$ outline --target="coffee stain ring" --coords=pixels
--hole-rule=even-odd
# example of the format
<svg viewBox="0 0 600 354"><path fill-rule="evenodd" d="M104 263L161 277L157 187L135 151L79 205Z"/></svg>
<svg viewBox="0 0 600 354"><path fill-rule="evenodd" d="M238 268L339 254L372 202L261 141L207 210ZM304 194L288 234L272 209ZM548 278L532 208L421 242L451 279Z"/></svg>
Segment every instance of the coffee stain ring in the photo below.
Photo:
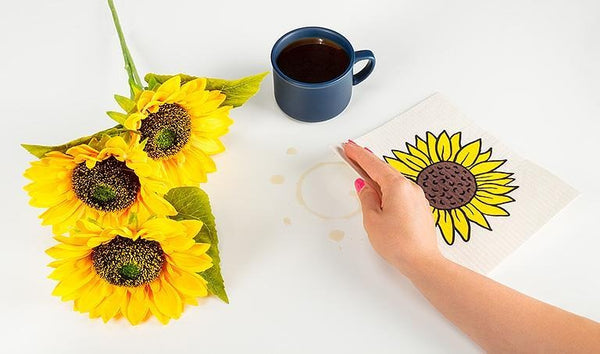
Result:
<svg viewBox="0 0 600 354"><path fill-rule="evenodd" d="M360 203L358 203L357 208L351 212L346 214L340 215L327 215L315 210L308 206L308 205L304 199L302 189L305 178L313 172L317 170L326 166L334 165L338 165L345 166L345 162L323 162L315 165L309 169L304 172L300 177L297 183L296 193L297 201L308 211L314 215L322 219L330 220L341 219L348 219L356 215L360 212Z"/></svg>

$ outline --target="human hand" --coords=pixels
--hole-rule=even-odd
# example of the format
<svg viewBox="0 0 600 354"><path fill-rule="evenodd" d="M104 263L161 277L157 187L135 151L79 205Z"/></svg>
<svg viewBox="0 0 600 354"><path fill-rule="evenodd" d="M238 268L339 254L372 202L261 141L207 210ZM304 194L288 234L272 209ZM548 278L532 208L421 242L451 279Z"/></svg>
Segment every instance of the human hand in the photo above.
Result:
<svg viewBox="0 0 600 354"><path fill-rule="evenodd" d="M421 188L366 149L359 146L350 140L343 146L346 156L366 172L370 178L366 181L360 178L355 181L355 185L361 204L363 216L363 224L373 248L388 262L396 267L404 274L408 276L419 268L424 262L443 258L438 248L434 222L429 203Z"/></svg>

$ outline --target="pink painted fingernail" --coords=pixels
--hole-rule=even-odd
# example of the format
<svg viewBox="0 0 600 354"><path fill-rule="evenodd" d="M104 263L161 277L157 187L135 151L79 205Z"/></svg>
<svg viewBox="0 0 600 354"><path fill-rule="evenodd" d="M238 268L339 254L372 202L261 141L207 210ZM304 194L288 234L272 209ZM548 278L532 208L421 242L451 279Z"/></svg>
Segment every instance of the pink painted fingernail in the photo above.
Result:
<svg viewBox="0 0 600 354"><path fill-rule="evenodd" d="M363 189L365 185L365 181L361 178L358 178L354 181L354 185L357 193L358 193Z"/></svg>
<svg viewBox="0 0 600 354"><path fill-rule="evenodd" d="M365 147L363 148L371 153L372 153L374 152L367 147Z"/></svg>
<svg viewBox="0 0 600 354"><path fill-rule="evenodd" d="M348 143L352 144L353 145L357 145L353 140L349 139L348 138Z"/></svg>

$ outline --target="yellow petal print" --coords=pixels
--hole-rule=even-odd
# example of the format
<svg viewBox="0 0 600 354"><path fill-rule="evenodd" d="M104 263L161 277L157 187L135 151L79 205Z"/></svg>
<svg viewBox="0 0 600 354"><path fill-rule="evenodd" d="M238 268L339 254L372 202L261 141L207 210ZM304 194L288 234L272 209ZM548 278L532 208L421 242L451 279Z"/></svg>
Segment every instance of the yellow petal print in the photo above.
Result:
<svg viewBox="0 0 600 354"><path fill-rule="evenodd" d="M450 140L451 146L451 154L448 160L449 161L454 161L456 156L460 150L461 146L461 134L462 133L458 132L453 135L452 136Z"/></svg>
<svg viewBox="0 0 600 354"><path fill-rule="evenodd" d="M408 176L415 177L418 175L418 171L415 170L411 168L404 163L396 159L387 157L384 157L385 161L391 166L403 174Z"/></svg>
<svg viewBox="0 0 600 354"><path fill-rule="evenodd" d="M508 203L514 201L514 199L508 196L504 195L499 195L487 192L487 191L482 190L478 190L476 193L477 199L478 197L481 201L491 205L496 205Z"/></svg>
<svg viewBox="0 0 600 354"><path fill-rule="evenodd" d="M417 158L421 159L425 164L425 165L429 165L432 163L427 155L417 148L408 143L406 143L407 149L409 153L410 154Z"/></svg>
<svg viewBox="0 0 600 354"><path fill-rule="evenodd" d="M452 245L454 241L454 228L452 218L449 211L443 210L439 210L439 214L438 225L443 237L447 244Z"/></svg>
<svg viewBox="0 0 600 354"><path fill-rule="evenodd" d="M479 164L477 163L488 161L491 156L492 152L492 149L490 148L485 152L480 154L475 161L474 164Z"/></svg>
<svg viewBox="0 0 600 354"><path fill-rule="evenodd" d="M465 214L459 208L451 210L454 226L464 241L469 241L470 237L470 225L468 220Z"/></svg>
<svg viewBox="0 0 600 354"><path fill-rule="evenodd" d="M513 175L512 173L496 172L491 172L487 173L480 174L476 177L477 181L489 181L505 179Z"/></svg>
<svg viewBox="0 0 600 354"><path fill-rule="evenodd" d="M450 139L446 131L443 131L440 135L438 139L437 146L437 152L439 157L441 161L448 161L452 153L451 148Z"/></svg>
<svg viewBox="0 0 600 354"><path fill-rule="evenodd" d="M456 156L455 162L467 167L471 166L475 161L479 155L480 151L481 143L481 138L468 144L461 149Z"/></svg>
<svg viewBox="0 0 600 354"><path fill-rule="evenodd" d="M428 150L430 158L433 163L437 162L441 161L440 160L437 153L437 140L435 136L430 132L427 132L426 134Z"/></svg>
<svg viewBox="0 0 600 354"><path fill-rule="evenodd" d="M424 154L428 156L429 156L429 153L427 143L419 137L417 136L415 137L416 143L416 148Z"/></svg>
<svg viewBox="0 0 600 354"><path fill-rule="evenodd" d="M500 160L496 161L488 161L477 164L470 168L471 173L476 176L484 173L491 172L505 163L505 160Z"/></svg>
<svg viewBox="0 0 600 354"><path fill-rule="evenodd" d="M468 219L476 223L482 227L491 230L490 226L485 217L481 212L470 203L460 208Z"/></svg>
<svg viewBox="0 0 600 354"><path fill-rule="evenodd" d="M399 160L404 163L411 168L416 171L420 171L421 170L425 167L427 166L422 160L411 155L397 150L392 150L393 153L398 159Z"/></svg>
<svg viewBox="0 0 600 354"><path fill-rule="evenodd" d="M406 142L406 152L392 149L393 157L384 157L386 162L417 184L423 191L430 205L432 216L447 244L452 245L455 239L455 231L464 242L469 242L472 226L471 222L491 231L492 230L486 216L509 216L508 211L498 206L515 200L507 195L519 187L510 184L515 180L510 173L495 170L507 160L490 160L494 150L490 147L482 153L482 138L467 143L463 146L461 142L462 132L451 133L444 130L437 135L431 132L426 132L424 140L416 134L414 146Z"/></svg>
<svg viewBox="0 0 600 354"><path fill-rule="evenodd" d="M506 178L504 179L492 180L488 181L476 179L477 180L477 184L478 186L489 185L506 186L516 180L513 178ZM515 185L515 189L517 188Z"/></svg>
<svg viewBox="0 0 600 354"><path fill-rule="evenodd" d="M471 205L481 212L482 213L486 215L495 216L508 216L509 214L507 211L502 208L495 205L491 205L483 202L478 199L478 197L476 197L471 201Z"/></svg>
<svg viewBox="0 0 600 354"><path fill-rule="evenodd" d="M440 214L438 209L433 207L431 207L434 223L436 225L438 224L439 216Z"/></svg>
<svg viewBox="0 0 600 354"><path fill-rule="evenodd" d="M499 195L500 194L506 194L512 191L517 188L519 187L515 186L507 186L500 184L490 183L487 183L483 184L478 184L478 190L480 190Z"/></svg>

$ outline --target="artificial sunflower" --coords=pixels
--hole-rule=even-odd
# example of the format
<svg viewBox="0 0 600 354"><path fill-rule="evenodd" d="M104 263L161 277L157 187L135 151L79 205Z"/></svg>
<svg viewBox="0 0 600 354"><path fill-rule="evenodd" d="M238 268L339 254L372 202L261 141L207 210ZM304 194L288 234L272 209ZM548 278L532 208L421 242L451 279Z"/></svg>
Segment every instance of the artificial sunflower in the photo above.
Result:
<svg viewBox="0 0 600 354"><path fill-rule="evenodd" d="M206 174L216 170L215 164L210 156L226 150L218 138L226 133L232 122L228 114L232 106L221 106L226 97L220 90L206 90L207 79L203 78L196 78L181 84L181 77L177 75L167 80L154 90L150 89L136 91L133 100L118 96L118 103L128 112L123 124L125 128L138 131L141 141L145 141L144 149L153 160L157 161L164 171L170 187L185 186L194 186L206 181Z"/></svg>
<svg viewBox="0 0 600 354"><path fill-rule="evenodd" d="M462 146L461 141L461 132L450 136L444 131L437 136L427 131L425 141L417 135L415 146L406 142L407 152L392 150L393 157L384 156L385 161L421 187L431 206L435 221L441 232L444 239L449 245L453 244L456 230L464 241L469 241L471 230L470 222L474 222L484 228L492 230L485 216L508 216L509 212L499 205L515 201L507 194L519 187L509 185L514 179L511 173L496 171L507 160L490 160L492 153L491 148L484 152L481 151L481 138Z"/></svg>
<svg viewBox="0 0 600 354"><path fill-rule="evenodd" d="M146 218L152 215L176 215L176 210L162 197L168 190L154 163L143 150L143 145L135 143L134 138L129 144L119 135L106 140L103 148L98 150L86 144L78 145L70 148L64 153L57 151L51 151L38 161L32 162L30 168L26 170L24 176L33 181L24 188L31 197L30 204L35 207L48 208L40 217L43 225L53 225L54 233L63 233L75 224L77 220L88 218L112 224L125 222L134 215L140 218Z"/></svg>
<svg viewBox="0 0 600 354"><path fill-rule="evenodd" d="M152 218L138 225L134 222L114 227L104 226L91 221L81 220L68 236L54 236L59 244L46 251L54 260L50 265L54 270L49 277L59 282L52 294L61 297L63 301L74 300L74 309L82 313L88 313L93 318L101 317L105 322L112 318L125 317L133 325L139 324L153 315L164 324L181 316L185 304L197 305L197 298L207 296L207 282L197 273L212 267L211 258L206 254L209 244L195 242L194 237L202 226L202 222L194 220L177 221L166 218Z"/></svg>

